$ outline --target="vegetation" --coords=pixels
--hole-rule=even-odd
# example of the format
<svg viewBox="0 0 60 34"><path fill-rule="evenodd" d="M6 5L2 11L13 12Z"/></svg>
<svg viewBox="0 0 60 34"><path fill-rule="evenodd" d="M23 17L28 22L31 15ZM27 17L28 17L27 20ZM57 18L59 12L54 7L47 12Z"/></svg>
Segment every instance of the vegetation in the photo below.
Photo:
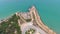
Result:
<svg viewBox="0 0 60 34"><path fill-rule="evenodd" d="M27 31L26 30L25 34L34 34L35 30L33 29L31 29Z"/></svg>
<svg viewBox="0 0 60 34"><path fill-rule="evenodd" d="M32 20L30 19L26 19L27 22L30 22Z"/></svg>
<svg viewBox="0 0 60 34"><path fill-rule="evenodd" d="M3 21L0 25L0 34L14 34L14 31L17 30L17 34L21 34L20 26L18 25L18 21L17 20L19 19L18 15L17 17L15 13L12 17L13 18L9 18L7 22Z"/></svg>

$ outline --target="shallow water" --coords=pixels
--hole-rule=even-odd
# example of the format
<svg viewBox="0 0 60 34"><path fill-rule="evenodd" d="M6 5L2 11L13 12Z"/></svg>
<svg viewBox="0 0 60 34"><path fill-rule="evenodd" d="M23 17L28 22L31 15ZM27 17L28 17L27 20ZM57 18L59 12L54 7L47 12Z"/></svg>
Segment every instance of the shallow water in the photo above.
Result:
<svg viewBox="0 0 60 34"><path fill-rule="evenodd" d="M43 21L44 25L45 24L56 32L58 33L56 34L60 34L60 0L0 0L0 19L2 19L6 18L6 17L11 15L12 14L16 13L17 12L27 12L28 11L28 7L29 8L33 5L35 5L40 16L42 21Z"/></svg>

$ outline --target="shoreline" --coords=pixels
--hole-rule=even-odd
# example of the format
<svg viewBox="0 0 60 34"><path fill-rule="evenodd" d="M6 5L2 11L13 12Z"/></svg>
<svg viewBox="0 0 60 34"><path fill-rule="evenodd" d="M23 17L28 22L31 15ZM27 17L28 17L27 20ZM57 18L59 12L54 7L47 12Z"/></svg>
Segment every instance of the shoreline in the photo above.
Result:
<svg viewBox="0 0 60 34"><path fill-rule="evenodd" d="M33 12L36 18L36 19L38 26L39 26L45 31L49 34L55 34L57 33L53 32L54 31L49 28L47 27L49 26L47 26L41 21L40 16L39 16L37 11L35 7L33 5L32 8L31 7L30 11Z"/></svg>
<svg viewBox="0 0 60 34"><path fill-rule="evenodd" d="M35 19L38 25L41 29L44 30L46 33L48 33L48 34L57 34L47 26L41 21L40 17L36 9L33 5L32 8L29 9L30 12L27 12L27 13L30 13L31 16L32 22L34 19L33 19L32 12L34 14L35 17ZM6 18L1 20L0 21L1 24L3 21L7 21L9 18L11 18L14 14L13 14ZM16 14L17 12L15 13ZM23 13L23 12L20 12ZM26 12L25 13L26 13Z"/></svg>

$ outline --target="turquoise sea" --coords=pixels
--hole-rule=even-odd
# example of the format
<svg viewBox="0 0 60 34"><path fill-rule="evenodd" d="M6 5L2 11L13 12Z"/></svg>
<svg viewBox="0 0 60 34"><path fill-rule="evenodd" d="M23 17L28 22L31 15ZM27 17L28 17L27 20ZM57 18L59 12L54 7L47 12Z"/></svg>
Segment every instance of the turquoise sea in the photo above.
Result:
<svg viewBox="0 0 60 34"><path fill-rule="evenodd" d="M28 11L28 7L29 9L32 5L36 5L34 6L36 7L39 14L41 18L41 19L43 22L45 24L50 28L54 30L57 34L60 34L60 0L0 0L0 19L3 19L11 15L12 14L16 13L17 12L27 12Z"/></svg>

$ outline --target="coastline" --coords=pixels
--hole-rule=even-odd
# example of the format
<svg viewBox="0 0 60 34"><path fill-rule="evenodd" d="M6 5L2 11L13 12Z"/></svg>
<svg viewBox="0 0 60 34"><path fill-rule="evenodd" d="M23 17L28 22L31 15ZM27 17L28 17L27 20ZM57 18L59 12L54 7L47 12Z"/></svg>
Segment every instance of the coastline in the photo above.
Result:
<svg viewBox="0 0 60 34"><path fill-rule="evenodd" d="M35 7L33 5L31 9L29 9L30 11L30 13L34 13L35 17L35 19L39 27L49 34L55 34L57 33L53 32L54 31L49 28L44 24L43 23L41 20L39 14L38 16L38 12L37 12ZM12 15L7 18L2 20L3 21L5 21L12 17ZM32 22L33 20L33 16L31 14L32 18Z"/></svg>
<svg viewBox="0 0 60 34"><path fill-rule="evenodd" d="M39 16L37 11L35 7L33 5L32 8L29 10L35 14L36 20L39 27L40 25L40 29L41 28L46 32L49 34L57 34L54 32L52 32L54 31L49 28L44 24L43 23L40 18L40 16Z"/></svg>

